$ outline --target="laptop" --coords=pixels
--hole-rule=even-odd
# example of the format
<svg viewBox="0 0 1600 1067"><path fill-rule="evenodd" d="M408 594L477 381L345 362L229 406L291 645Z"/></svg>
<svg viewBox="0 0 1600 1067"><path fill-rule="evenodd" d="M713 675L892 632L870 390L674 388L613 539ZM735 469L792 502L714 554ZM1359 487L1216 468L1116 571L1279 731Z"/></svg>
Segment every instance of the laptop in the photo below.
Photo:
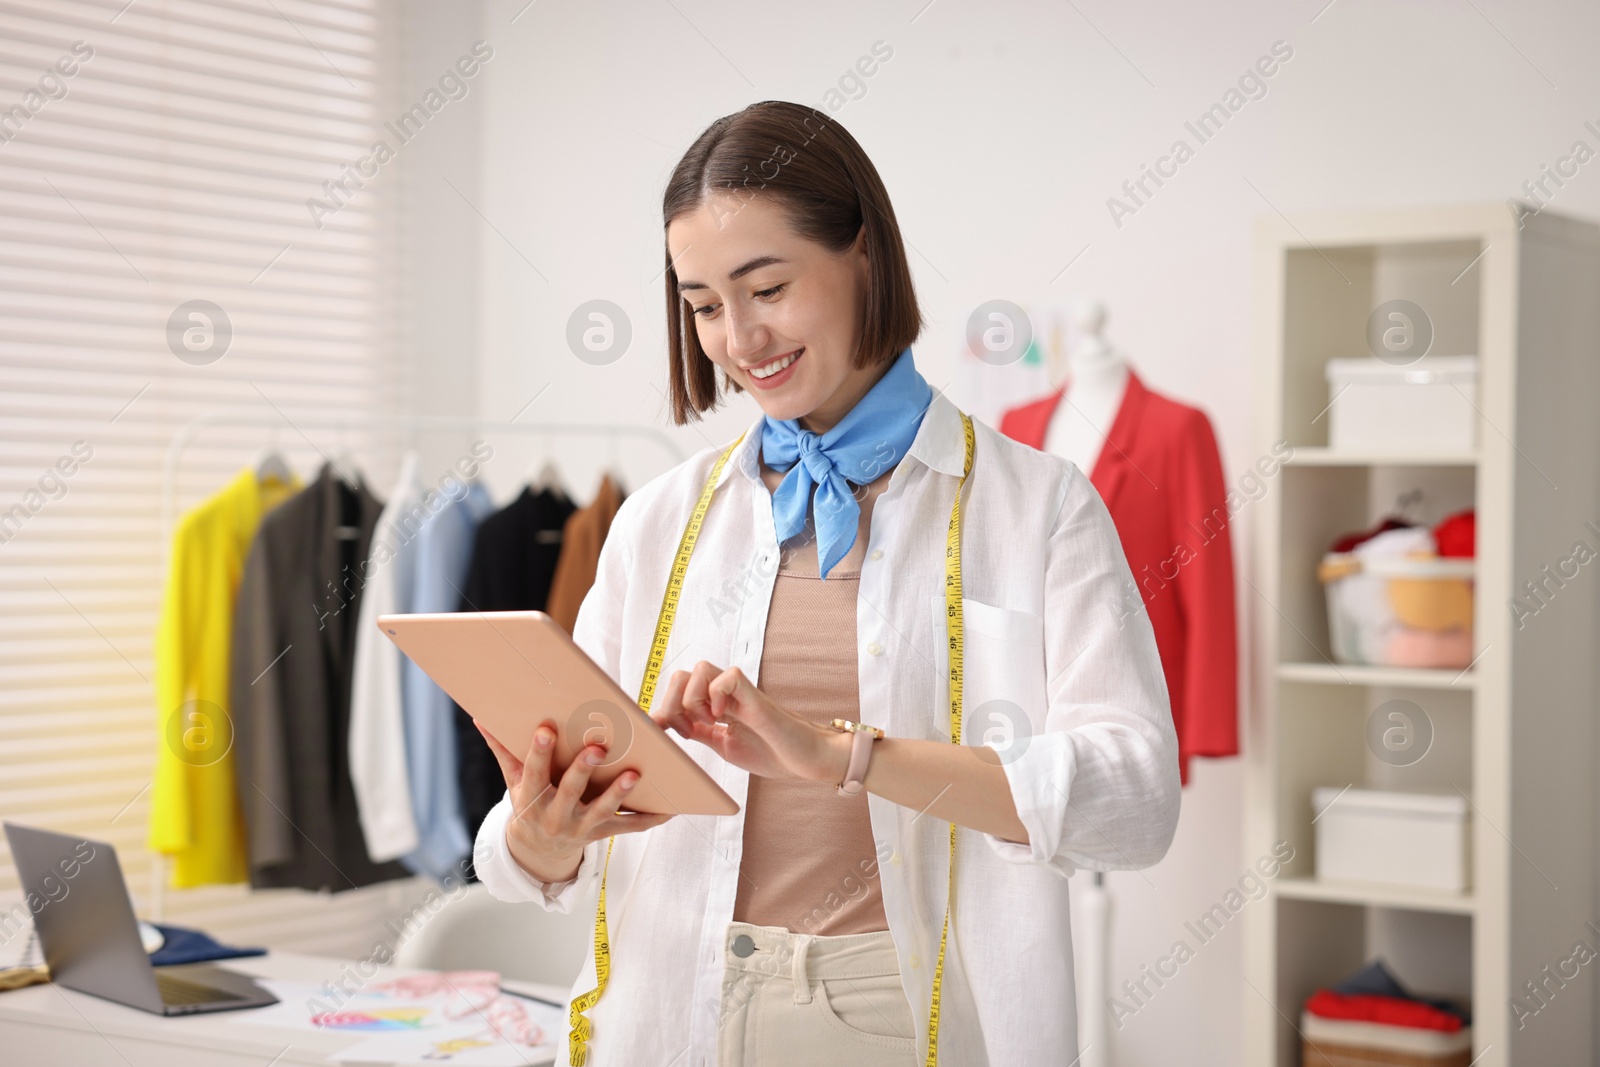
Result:
<svg viewBox="0 0 1600 1067"><path fill-rule="evenodd" d="M114 849L108 844L5 822L4 827L43 954L54 984L152 1013L169 1016L240 1009L275 1004L279 999L245 975L206 963L153 967L142 943L134 911Z"/></svg>

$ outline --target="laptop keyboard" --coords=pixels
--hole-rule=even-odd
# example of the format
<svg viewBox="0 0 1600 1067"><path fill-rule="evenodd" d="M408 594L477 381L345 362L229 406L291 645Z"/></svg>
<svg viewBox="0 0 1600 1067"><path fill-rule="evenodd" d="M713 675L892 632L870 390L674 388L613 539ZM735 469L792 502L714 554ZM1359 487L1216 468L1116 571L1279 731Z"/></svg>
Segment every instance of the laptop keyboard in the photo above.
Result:
<svg viewBox="0 0 1600 1067"><path fill-rule="evenodd" d="M156 976L159 990L164 1003L170 1005L183 1005L240 1000L241 996L214 987L202 985L162 973L158 969Z"/></svg>

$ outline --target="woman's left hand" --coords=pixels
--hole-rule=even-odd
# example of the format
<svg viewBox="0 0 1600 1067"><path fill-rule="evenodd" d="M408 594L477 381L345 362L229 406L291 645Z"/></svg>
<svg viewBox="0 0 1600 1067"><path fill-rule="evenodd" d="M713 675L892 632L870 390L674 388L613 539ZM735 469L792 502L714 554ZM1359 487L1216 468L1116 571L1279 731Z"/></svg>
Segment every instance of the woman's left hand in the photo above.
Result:
<svg viewBox="0 0 1600 1067"><path fill-rule="evenodd" d="M754 774L773 777L842 781L848 761L848 749L839 744L847 735L785 709L756 687L737 666L723 670L702 659L691 671L674 671L652 707L651 716L660 726L673 728L680 735L707 745L725 760Z"/></svg>

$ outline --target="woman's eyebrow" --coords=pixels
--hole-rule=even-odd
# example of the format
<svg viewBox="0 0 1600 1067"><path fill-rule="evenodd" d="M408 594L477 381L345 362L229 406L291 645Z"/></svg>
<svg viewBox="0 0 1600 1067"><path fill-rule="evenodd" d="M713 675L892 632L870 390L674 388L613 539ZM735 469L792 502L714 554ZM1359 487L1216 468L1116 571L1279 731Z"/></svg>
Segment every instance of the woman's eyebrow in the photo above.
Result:
<svg viewBox="0 0 1600 1067"><path fill-rule="evenodd" d="M788 262L780 257L769 255L764 255L750 260L729 273L729 280L737 280L744 275L761 268L772 265ZM688 290L705 289L710 287L704 283L689 281L679 281L677 288L680 294Z"/></svg>

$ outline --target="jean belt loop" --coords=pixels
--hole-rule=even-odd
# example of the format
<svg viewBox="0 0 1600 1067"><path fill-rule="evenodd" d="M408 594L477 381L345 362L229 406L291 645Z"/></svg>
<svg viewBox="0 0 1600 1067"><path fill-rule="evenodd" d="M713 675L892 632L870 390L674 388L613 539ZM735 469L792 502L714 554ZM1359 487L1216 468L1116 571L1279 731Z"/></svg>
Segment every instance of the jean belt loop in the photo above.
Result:
<svg viewBox="0 0 1600 1067"><path fill-rule="evenodd" d="M794 947L792 969L792 979L795 1003L800 1004L810 1003L812 998L810 983L807 974L807 952L811 939L810 935L797 935L794 940Z"/></svg>

